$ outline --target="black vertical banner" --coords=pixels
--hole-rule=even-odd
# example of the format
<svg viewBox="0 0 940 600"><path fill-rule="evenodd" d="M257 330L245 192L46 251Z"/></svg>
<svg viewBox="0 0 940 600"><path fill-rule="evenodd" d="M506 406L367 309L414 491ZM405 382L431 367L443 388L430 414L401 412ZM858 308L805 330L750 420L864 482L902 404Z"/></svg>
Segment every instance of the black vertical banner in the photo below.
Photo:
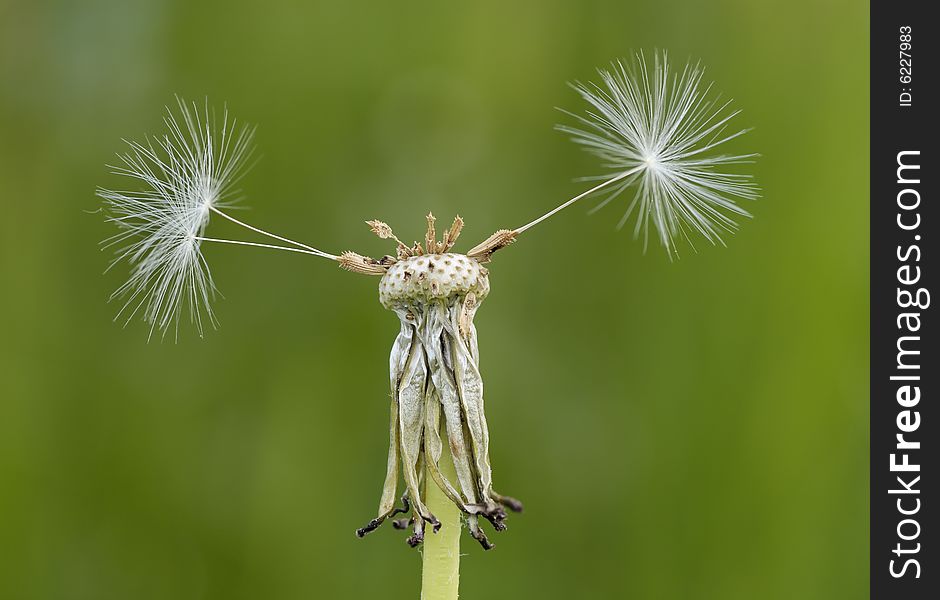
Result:
<svg viewBox="0 0 940 600"><path fill-rule="evenodd" d="M936 470L940 431L936 423L938 412L934 407L940 378L940 363L932 350L937 344L931 293L940 265L932 263L937 196L937 140L933 113L940 110L940 97L932 91L940 66L936 58L938 23L928 13L928 2L875 0L871 7L871 199L871 347L870 542L871 598L904 599L928 598L928 588L938 589L937 547L940 537L934 526L939 497L926 491L936 489L938 474Z"/></svg>

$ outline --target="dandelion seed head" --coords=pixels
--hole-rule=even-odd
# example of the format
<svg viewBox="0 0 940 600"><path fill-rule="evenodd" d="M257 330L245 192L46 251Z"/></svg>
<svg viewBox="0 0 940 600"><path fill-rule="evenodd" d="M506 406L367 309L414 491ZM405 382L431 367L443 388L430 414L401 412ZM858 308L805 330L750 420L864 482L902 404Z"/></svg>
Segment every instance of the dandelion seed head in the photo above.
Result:
<svg viewBox="0 0 940 600"><path fill-rule="evenodd" d="M695 232L713 244L722 242L722 235L737 229L735 218L751 216L737 201L759 199L759 190L749 174L729 172L724 167L753 162L758 154L722 154L718 147L746 133L746 129L731 129L731 121L740 111L732 109L730 100L723 100L710 83L703 83L704 69L698 64L688 63L681 70L672 71L666 52L654 52L652 62L640 51L630 62L612 62L610 69L599 69L600 83L574 84L574 88L590 107L583 115L569 114L579 122L577 126L559 125L558 129L570 135L573 140L600 158L609 173L584 179L611 182L601 190L607 196L594 210L602 208L629 189L633 195L617 227L622 227L634 216L634 237L644 236L644 249L648 243L650 222L656 230L660 243L671 257L676 254L676 239L684 238L691 244L690 233Z"/></svg>
<svg viewBox="0 0 940 600"><path fill-rule="evenodd" d="M129 150L120 156L112 172L135 181L134 191L99 189L96 194L105 201L107 220L118 226L118 233L102 242L103 247L116 248L116 256L109 269L124 261L130 266L130 278L110 296L124 300L116 318L129 322L139 313L150 326L150 336L157 330L164 336L172 328L177 335L181 314L186 306L191 321L201 337L206 323L215 326L216 320L210 304L217 292L207 263L202 253L201 242L213 209L231 207L237 200L237 190L233 189L252 153L253 128L238 126L225 110L219 121L206 104L201 108L177 98L176 112L168 107L164 121L167 131L163 136L148 138L141 142L128 141Z"/></svg>

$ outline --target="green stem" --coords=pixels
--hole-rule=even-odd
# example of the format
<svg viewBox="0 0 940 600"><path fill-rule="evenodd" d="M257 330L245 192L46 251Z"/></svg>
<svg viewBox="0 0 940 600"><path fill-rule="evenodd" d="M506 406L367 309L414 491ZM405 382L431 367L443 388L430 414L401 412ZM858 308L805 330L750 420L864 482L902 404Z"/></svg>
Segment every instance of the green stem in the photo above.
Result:
<svg viewBox="0 0 940 600"><path fill-rule="evenodd" d="M436 516L441 523L441 529L435 534L428 526L423 547L422 600L454 600L458 599L461 522L461 514L458 508L434 482L429 473L425 473L427 484L426 504L430 512ZM442 476L451 481L456 481L456 474L450 454L447 442L445 437L439 466Z"/></svg>

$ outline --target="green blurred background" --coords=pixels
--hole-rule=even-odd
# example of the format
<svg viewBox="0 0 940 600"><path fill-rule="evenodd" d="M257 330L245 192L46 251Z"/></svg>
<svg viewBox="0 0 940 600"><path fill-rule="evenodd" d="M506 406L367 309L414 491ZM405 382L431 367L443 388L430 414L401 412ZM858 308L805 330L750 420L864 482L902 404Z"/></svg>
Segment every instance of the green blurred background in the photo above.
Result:
<svg viewBox="0 0 940 600"><path fill-rule="evenodd" d="M477 316L497 487L527 502L489 554L466 540L461 592L464 598L860 598L868 590L868 4L864 2L480 1L457 8L433 2L32 2L0 2L0 243L2 250L0 421L0 599L101 599L416 598L421 557L390 527L360 541L353 534L376 510L387 453L387 353L399 325L377 302L377 280L345 273L323 260L245 248L210 247L205 251L225 300L215 305L223 325L201 341L188 329L178 342L148 343L145 324L114 325L107 295L124 280L126 268L102 275L109 258L96 244L112 233L96 210L95 186L124 186L104 168L127 139L161 131L162 108L177 94L227 105L239 118L259 125L260 163L243 181L252 223L327 249L382 254L392 247L369 234L363 220L382 218L408 239L420 237L428 209L447 222L458 212L466 219L463 250L498 228L518 226L584 188L571 178L598 172L596 162L551 129L562 117L553 107L582 108L565 81L592 78L594 68L636 49L668 48L675 59L701 58L719 87L745 110L738 123L756 128L733 148L764 154L754 171L766 194L727 249L706 247L675 262L615 231L618 206L585 217L586 205L564 212L497 257L491 268L492 293ZM212 235L244 237L226 224L215 224Z"/></svg>

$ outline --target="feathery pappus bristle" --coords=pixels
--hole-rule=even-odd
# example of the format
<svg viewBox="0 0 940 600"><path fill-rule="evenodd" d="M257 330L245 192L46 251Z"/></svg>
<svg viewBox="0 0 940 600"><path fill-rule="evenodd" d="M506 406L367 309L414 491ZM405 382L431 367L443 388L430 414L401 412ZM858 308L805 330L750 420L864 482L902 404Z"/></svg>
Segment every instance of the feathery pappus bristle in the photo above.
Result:
<svg viewBox="0 0 940 600"><path fill-rule="evenodd" d="M573 140L603 160L610 173L585 179L602 181L594 190L608 195L594 210L600 209L632 187L633 195L617 227L622 227L635 214L634 236L644 235L644 249L648 241L650 222L655 226L661 244L672 257L676 252L676 239L681 237L692 243L689 233L696 232L712 243L722 243L722 235L738 228L734 218L751 216L737 201L758 199L761 192L749 174L727 172L726 166L753 162L758 154L716 154L720 146L746 133L747 129L728 129L731 121L741 111L731 109L731 102L714 92L712 84L703 82L704 69L698 64L689 63L679 71L672 71L666 52L655 52L651 62L641 51L630 62L615 61L608 70L599 69L601 83L576 84L572 86L591 107L584 115L566 113L578 120L579 126L559 125L558 129L571 135Z"/></svg>
<svg viewBox="0 0 940 600"><path fill-rule="evenodd" d="M112 266L125 260L131 268L129 279L112 294L112 299L120 298L124 301L116 318L128 322L139 313L150 326L150 335L159 330L164 337L171 328L177 333L181 313L185 304L195 327L202 336L206 322L215 327L216 321L210 303L216 292L210 271L201 250L202 237L213 210L232 206L237 199L232 186L239 178L252 154L253 127L239 126L224 110L219 123L207 104L201 108L177 98L176 112L168 107L164 120L167 130L163 136L144 139L143 143L128 141L129 151L119 156L121 162L112 171L137 182L139 189L132 191L98 190L97 195L105 201L107 218L121 231L103 242L103 246L118 248Z"/></svg>

